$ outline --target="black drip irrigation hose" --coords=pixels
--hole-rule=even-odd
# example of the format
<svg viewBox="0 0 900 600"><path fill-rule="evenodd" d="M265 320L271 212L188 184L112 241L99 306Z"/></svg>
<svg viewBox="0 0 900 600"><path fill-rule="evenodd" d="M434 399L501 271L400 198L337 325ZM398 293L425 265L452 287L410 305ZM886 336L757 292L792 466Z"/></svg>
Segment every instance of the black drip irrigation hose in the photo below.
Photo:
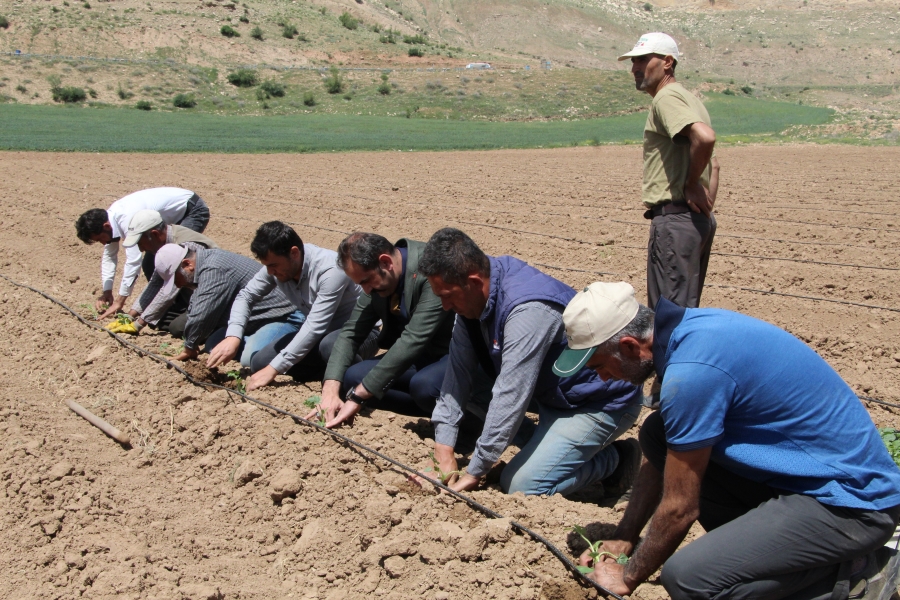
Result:
<svg viewBox="0 0 900 600"><path fill-rule="evenodd" d="M54 297L32 286L20 283L1 273L0 277L15 286L27 289L47 299L68 312L83 324L107 334L124 347L136 352L140 357L147 357L177 371L189 382L200 387L225 390L229 395L234 395L281 415L289 417L296 423L311 427L346 445L351 446L377 457L402 470L426 480L443 491L462 501L477 511L493 519L505 518L501 514L460 493L404 464L349 437L285 410L224 386L196 379L184 369L162 356L156 354L98 325L87 320L70 307ZM617 600L626 600L622 597L583 575L568 557L551 542L541 535L516 521L510 520L511 527L528 536L545 547L552 554L579 580L588 584L600 593Z"/></svg>

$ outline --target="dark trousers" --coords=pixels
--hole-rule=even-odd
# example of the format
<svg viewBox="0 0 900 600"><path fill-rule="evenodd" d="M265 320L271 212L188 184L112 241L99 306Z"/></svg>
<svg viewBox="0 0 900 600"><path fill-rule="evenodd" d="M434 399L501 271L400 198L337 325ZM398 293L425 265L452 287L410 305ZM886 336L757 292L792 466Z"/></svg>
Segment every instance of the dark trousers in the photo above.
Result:
<svg viewBox="0 0 900 600"><path fill-rule="evenodd" d="M341 331L336 330L323 337L316 350L309 353L305 358L288 370L286 374L291 376L296 380L320 380L323 375L334 345ZM255 354L251 360L251 372L255 373L269 365L278 355L298 334L294 333L283 337L275 342L264 347Z"/></svg>
<svg viewBox="0 0 900 600"><path fill-rule="evenodd" d="M655 308L659 298L664 297L682 307L698 308L705 279L716 226L715 217L691 212L661 215L652 218L648 244L647 279L649 308Z"/></svg>
<svg viewBox="0 0 900 600"><path fill-rule="evenodd" d="M208 207L204 201L195 193L187 203L184 216L177 224L200 233L204 232L210 219L210 212ZM155 253L145 252L142 261L142 270L148 281L151 277L155 269Z"/></svg>
<svg viewBox="0 0 900 600"><path fill-rule="evenodd" d="M900 517L900 507L877 511L827 506L808 496L780 491L736 475L714 462L710 462L701 485L700 524L709 532L677 552L663 565L661 581L673 600L700 599L806 600L829 599L839 579L847 579L850 561L877 549L890 539ZM644 456L657 470L664 471L667 449L662 415L655 411L643 424L639 438Z"/></svg>
<svg viewBox="0 0 900 600"><path fill-rule="evenodd" d="M393 405L398 408L415 409L426 417L432 415L441 387L449 360L449 355L445 355L438 360L430 363L419 363L412 366L394 380L379 404ZM350 367L345 374L342 387L342 394L352 387L357 386L378 363L382 357L360 362Z"/></svg>

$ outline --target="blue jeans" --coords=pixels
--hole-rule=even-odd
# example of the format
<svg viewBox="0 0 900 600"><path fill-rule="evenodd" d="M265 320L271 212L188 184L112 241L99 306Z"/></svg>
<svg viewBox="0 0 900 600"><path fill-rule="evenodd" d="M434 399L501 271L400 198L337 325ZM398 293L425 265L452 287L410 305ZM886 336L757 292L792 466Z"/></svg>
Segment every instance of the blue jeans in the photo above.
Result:
<svg viewBox="0 0 900 600"><path fill-rule="evenodd" d="M507 493L522 492L527 495L568 494L611 475L619 463L618 451L610 444L633 425L641 411L640 403L616 411L606 412L592 403L569 411L539 405L539 423L531 439L502 471L500 479L501 488Z"/></svg>
<svg viewBox="0 0 900 600"><path fill-rule="evenodd" d="M301 327L306 317L300 310L291 313L279 320L267 321L256 327L251 323L245 328L244 335L237 351L237 357L242 366L249 367L253 357L258 351L275 342L285 336L295 334ZM222 327L210 335L206 342L205 351L209 352L226 337L227 327Z"/></svg>

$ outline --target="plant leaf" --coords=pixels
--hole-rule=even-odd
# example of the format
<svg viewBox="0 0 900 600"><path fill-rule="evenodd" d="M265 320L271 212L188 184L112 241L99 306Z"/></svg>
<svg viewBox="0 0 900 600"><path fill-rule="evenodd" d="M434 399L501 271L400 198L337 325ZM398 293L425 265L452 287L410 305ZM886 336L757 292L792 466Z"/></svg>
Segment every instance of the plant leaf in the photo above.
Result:
<svg viewBox="0 0 900 600"><path fill-rule="evenodd" d="M580 573L584 574L588 574L593 572L595 570L591 567L583 566L577 566L576 568Z"/></svg>

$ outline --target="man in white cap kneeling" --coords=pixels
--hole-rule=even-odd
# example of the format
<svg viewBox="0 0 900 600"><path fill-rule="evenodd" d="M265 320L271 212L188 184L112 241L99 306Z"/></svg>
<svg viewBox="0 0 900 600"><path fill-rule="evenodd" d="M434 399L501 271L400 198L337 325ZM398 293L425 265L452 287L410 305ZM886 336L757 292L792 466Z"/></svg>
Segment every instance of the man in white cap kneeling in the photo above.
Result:
<svg viewBox="0 0 900 600"><path fill-rule="evenodd" d="M894 464L864 406L837 373L807 345L778 327L735 312L717 309L684 309L662 297L654 311L636 302L633 289L628 283L594 283L571 299L563 315L568 344L553 368L562 377L586 365L604 379L615 378L641 385L654 371L662 382L660 410L647 417L638 436L644 457L624 517L600 550L628 557L627 564L604 558L588 576L616 594L629 594L662 566L661 581L673 600L720 598L883 598L896 591L897 552L885 547L900 519L900 469ZM699 521L707 533L676 552L694 521ZM580 562L590 566L591 558L586 552Z"/></svg>

